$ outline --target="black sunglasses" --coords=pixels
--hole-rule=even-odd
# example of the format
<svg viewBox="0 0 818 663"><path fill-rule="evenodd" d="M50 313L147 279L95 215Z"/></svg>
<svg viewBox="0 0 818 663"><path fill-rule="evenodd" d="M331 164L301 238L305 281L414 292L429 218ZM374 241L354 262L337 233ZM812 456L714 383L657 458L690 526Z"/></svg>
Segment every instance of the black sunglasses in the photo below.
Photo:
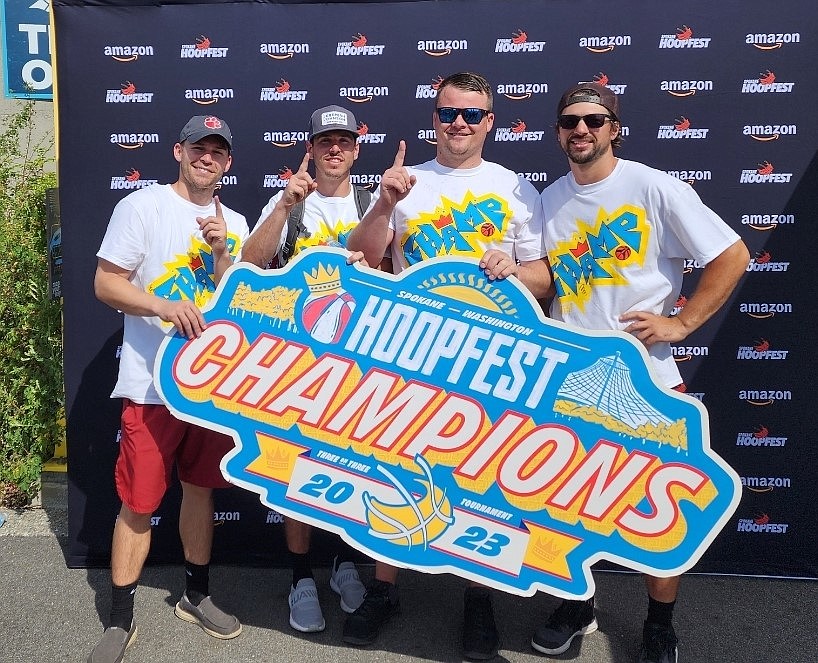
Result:
<svg viewBox="0 0 818 663"><path fill-rule="evenodd" d="M609 114L597 113L593 113L582 116L578 115L565 114L558 117L558 124L560 128L568 130L575 129L581 120L585 122L586 126L590 129L598 129L602 127L607 119L613 121L616 119Z"/></svg>
<svg viewBox="0 0 818 663"><path fill-rule="evenodd" d="M490 113L490 111L477 108L465 108L443 107L437 107L436 112L439 120L443 123L451 123L455 121L458 115L461 115L466 123L471 125L475 125L480 123L484 117Z"/></svg>

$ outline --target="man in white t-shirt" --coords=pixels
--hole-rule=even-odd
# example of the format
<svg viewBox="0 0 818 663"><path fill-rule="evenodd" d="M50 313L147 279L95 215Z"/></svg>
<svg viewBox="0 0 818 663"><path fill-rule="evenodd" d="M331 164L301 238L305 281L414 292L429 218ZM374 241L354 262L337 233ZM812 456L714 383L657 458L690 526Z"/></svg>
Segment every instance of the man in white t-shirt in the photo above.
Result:
<svg viewBox="0 0 818 663"><path fill-rule="evenodd" d="M558 101L556 135L562 149L568 157L570 172L543 190L544 241L556 293L550 309L550 317L584 329L621 330L632 334L646 346L659 379L669 388L685 390L669 344L680 342L712 317L730 296L749 263L749 253L743 241L717 214L705 205L691 186L661 171L616 157L612 151L622 143L618 97L608 88L596 83L582 83L567 90ZM671 621L680 579L645 576L649 603L639 661L643 663L676 663L678 642ZM597 630L592 597L586 601L564 601L532 638L532 647L543 653L556 656L567 650L574 637ZM692 258L704 266L696 288L681 311L670 317L681 290L684 260Z"/></svg>
<svg viewBox="0 0 818 663"><path fill-rule="evenodd" d="M377 262L389 246L395 273L437 255L474 257L491 280L516 275L538 299L547 295L550 281L541 240L542 226L536 189L523 178L497 164L482 160L482 148L494 121L492 89L484 77L466 72L450 75L438 87L433 123L436 133L436 159L416 166L404 167L405 141L401 141L392 167L386 171L365 217L349 236L347 248L363 251L368 262ZM377 561L374 579L359 610L347 617L342 638L349 644L366 645L375 641L381 626L398 611L397 568ZM471 582L464 595L463 654L470 659L485 660L497 656L499 641L489 589Z"/></svg>
<svg viewBox="0 0 818 663"><path fill-rule="evenodd" d="M370 193L351 184L350 172L359 154L358 129L354 115L346 108L332 105L318 109L311 116L305 155L299 168L290 178L285 189L274 195L265 206L248 240L242 250L241 259L261 267L282 267L294 255L310 247L325 245L344 246L349 232L359 221L369 202ZM309 557L312 528L309 524L285 517L285 535L292 566L292 581L289 595L290 625L300 632L324 631L325 625ZM349 613L357 609L363 600L365 589L354 563L355 553L338 537L330 579L330 587L340 595L341 609ZM311 159L314 163L315 178L308 173L308 166Z"/></svg>
<svg viewBox="0 0 818 663"><path fill-rule="evenodd" d="M222 205L214 192L232 163L232 135L225 121L215 116L194 116L183 128L172 152L179 165L179 178L171 185L152 185L129 194L116 205L99 250L94 286L98 299L124 314L124 331L118 379L111 397L123 399L120 449L115 472L116 488L122 504L114 529L111 558L112 601L109 625L89 657L89 663L116 663L135 638L134 595L151 542L151 517L168 489L175 464L182 487L179 527L185 560L186 589L175 608L176 617L198 625L215 638L228 639L238 636L243 628L235 617L220 610L209 597L209 566L213 534L213 488L229 487L219 469L221 459L233 446L231 437L174 419L153 386L154 361L164 337L174 329L188 338L200 337L205 324L200 308L211 297L222 274L230 266L249 232L245 217Z"/></svg>

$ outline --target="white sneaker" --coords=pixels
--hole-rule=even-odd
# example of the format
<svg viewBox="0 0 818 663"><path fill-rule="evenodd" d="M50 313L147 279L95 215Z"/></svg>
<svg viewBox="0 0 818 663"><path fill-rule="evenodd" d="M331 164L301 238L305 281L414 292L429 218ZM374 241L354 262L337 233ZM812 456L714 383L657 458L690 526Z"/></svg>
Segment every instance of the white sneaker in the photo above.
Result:
<svg viewBox="0 0 818 663"><path fill-rule="evenodd" d="M317 632L325 630L325 623L318 598L318 594L314 579L310 578L302 578L295 587L291 587L288 601L290 610L289 622L292 628L301 632Z"/></svg>
<svg viewBox="0 0 818 663"><path fill-rule="evenodd" d="M366 589L359 577L358 572L353 562L344 562L336 567L337 557L333 561L332 571L330 579L330 586L333 591L340 595L340 604L343 611L352 614L363 602Z"/></svg>

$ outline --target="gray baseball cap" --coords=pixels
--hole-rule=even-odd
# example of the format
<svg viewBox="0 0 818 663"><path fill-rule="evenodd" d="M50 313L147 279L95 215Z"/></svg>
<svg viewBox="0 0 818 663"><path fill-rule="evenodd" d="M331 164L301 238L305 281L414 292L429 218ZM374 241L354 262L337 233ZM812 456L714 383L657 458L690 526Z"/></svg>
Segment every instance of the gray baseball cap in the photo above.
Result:
<svg viewBox="0 0 818 663"><path fill-rule="evenodd" d="M180 133L179 142L189 141L193 143L197 142L208 136L213 135L218 136L224 139L232 151L232 134L229 127L225 121L213 115L205 115L191 117Z"/></svg>
<svg viewBox="0 0 818 663"><path fill-rule="evenodd" d="M309 140L319 134L331 131L346 131L358 135L358 129L355 117L352 112L340 106L334 105L330 105L317 110L312 114L309 126Z"/></svg>

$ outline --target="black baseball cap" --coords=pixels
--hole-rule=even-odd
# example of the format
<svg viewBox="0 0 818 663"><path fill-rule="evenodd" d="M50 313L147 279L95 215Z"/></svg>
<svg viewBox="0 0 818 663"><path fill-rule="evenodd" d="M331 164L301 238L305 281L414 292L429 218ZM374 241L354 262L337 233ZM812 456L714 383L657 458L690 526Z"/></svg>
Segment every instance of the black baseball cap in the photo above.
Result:
<svg viewBox="0 0 818 663"><path fill-rule="evenodd" d="M606 108L618 121L619 117L619 105L617 95L609 88L601 84L594 82L588 82L575 85L565 91L560 99L557 110L557 115L561 114L564 108L574 103L586 102L599 104Z"/></svg>

